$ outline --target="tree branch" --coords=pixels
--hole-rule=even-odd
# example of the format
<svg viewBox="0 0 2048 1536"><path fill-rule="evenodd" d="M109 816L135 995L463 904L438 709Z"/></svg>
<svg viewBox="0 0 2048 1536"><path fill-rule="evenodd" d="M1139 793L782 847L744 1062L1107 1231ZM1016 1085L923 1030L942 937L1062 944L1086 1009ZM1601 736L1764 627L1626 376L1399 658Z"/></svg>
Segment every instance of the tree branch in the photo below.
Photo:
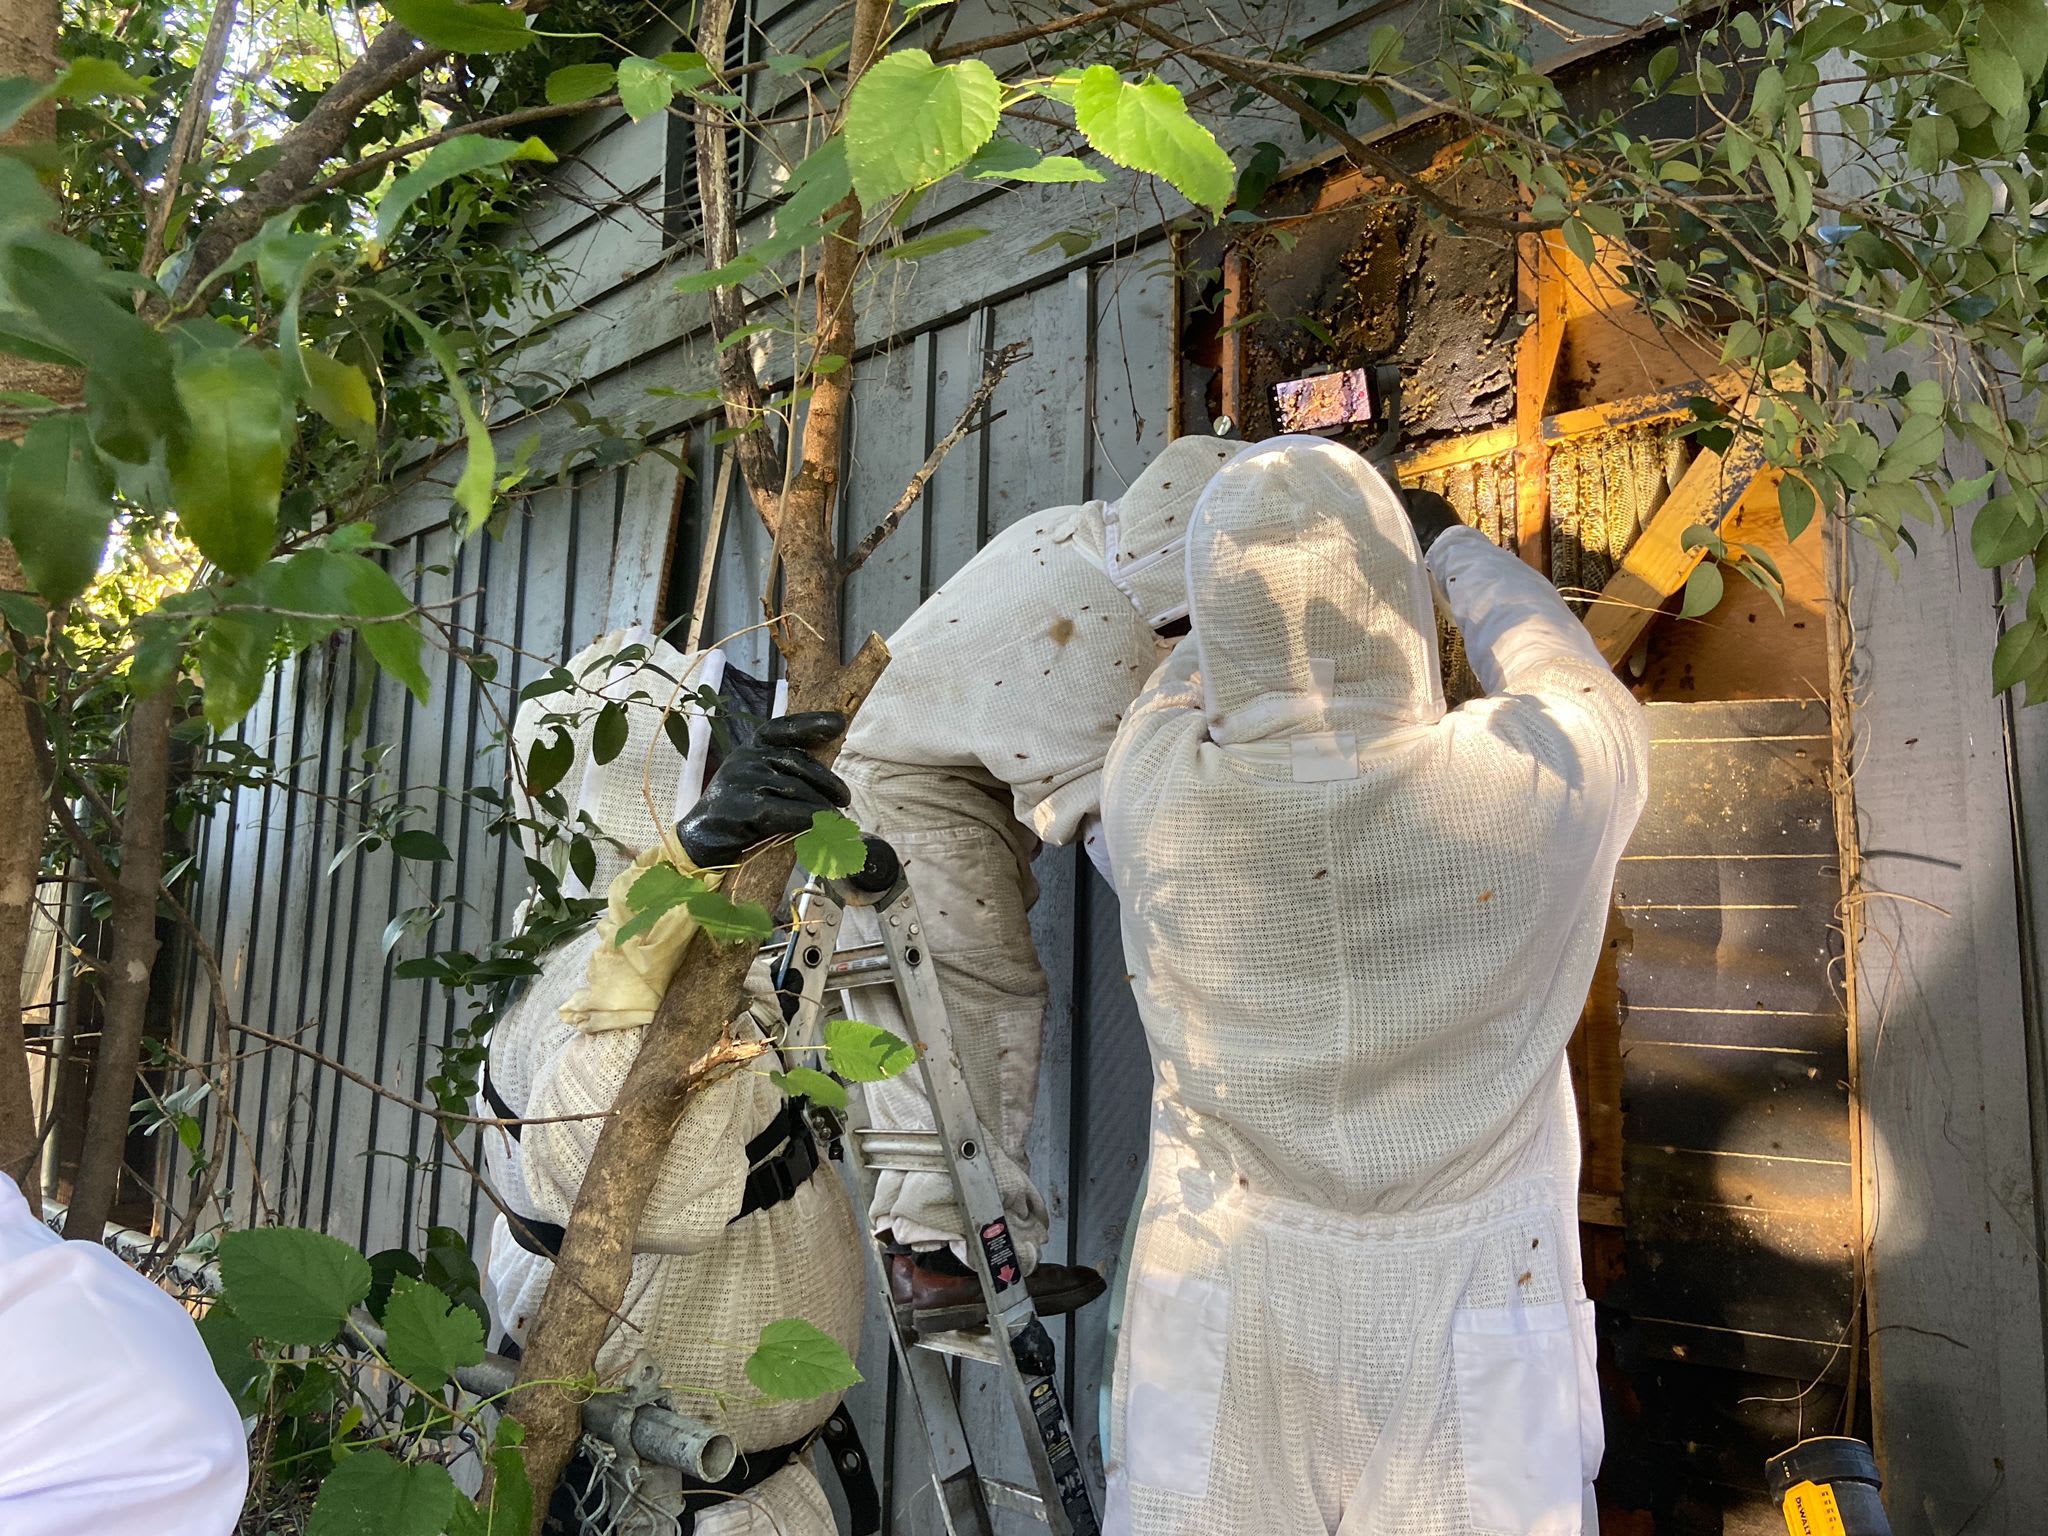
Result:
<svg viewBox="0 0 2048 1536"><path fill-rule="evenodd" d="M1246 67L1236 56L1208 49L1180 37L1137 13L1123 18L1127 25L1186 57L1197 60L1293 112L1341 147L1356 166L1398 184L1432 209L1461 224L1523 234L1557 226L1562 220L1545 221L1466 207L1447 198L1387 156L1379 152L1296 93L1274 81L1268 73Z"/></svg>
<svg viewBox="0 0 2048 1536"><path fill-rule="evenodd" d="M720 347L716 366L727 426L733 433L731 448L758 513L773 535L781 518L780 466L776 445L762 426L765 395L750 353L743 343ZM706 269L711 271L730 263L738 253L738 217L728 155L729 113L722 107L700 97L695 104L695 157ZM707 60L724 60L735 0L702 0L696 50ZM708 297L714 330L721 339L746 325L747 302L744 292L734 284L713 289Z"/></svg>
<svg viewBox="0 0 2048 1536"><path fill-rule="evenodd" d="M753 945L720 946L700 929L679 959L589 1159L542 1304L529 1332L510 1411L525 1429L524 1466L536 1497L535 1535L580 1430L580 1401L562 1385L591 1375L631 1273L634 1239L668 1147L741 1007L756 951ZM873 635L849 665L838 662L838 562L829 511L846 424L846 390L852 367L817 375L804 430L804 468L776 509L775 542L785 557L785 592L799 622L779 627L795 711L836 709L852 717L887 663L887 647ZM833 211L845 217L828 239L819 281L819 353L853 357L852 279L861 256L859 203L850 196ZM699 168L710 261L722 265L713 237L731 230L721 123L700 115ZM785 842L763 850L741 866L728 888L733 899L772 907L780 901L794 863L793 846ZM855 0L848 77L856 82L879 50L890 0ZM732 0L705 0L707 57L720 57ZM758 504L773 493L758 464L747 476Z"/></svg>
<svg viewBox="0 0 2048 1536"><path fill-rule="evenodd" d="M111 892L110 946L100 1037L93 1064L88 1112L73 1196L66 1214L65 1237L97 1241L109 1217L119 1191L154 962L158 951L157 896L161 881L175 688L167 686L135 701L128 728L128 785L121 823L122 866Z"/></svg>
<svg viewBox="0 0 2048 1536"><path fill-rule="evenodd" d="M204 302L223 263L274 214L300 201L322 165L341 151L364 109L444 56L439 50L423 47L407 30L394 24L386 26L347 70L323 93L308 115L277 142L278 156L241 198L207 222L191 245L189 265L178 287L174 309L187 312Z"/></svg>
<svg viewBox="0 0 2048 1536"><path fill-rule="evenodd" d="M975 418L983 412L999 383L1014 364L1032 356L1025 342L1006 343L989 359L982 376L952 429L940 440L910 480L900 498L841 564L842 580L860 569L897 527L910 508L920 499L926 486L947 455L974 427Z"/></svg>
<svg viewBox="0 0 2048 1536"><path fill-rule="evenodd" d="M461 136L497 131L621 105L617 93L571 103L537 105L496 116L457 124L366 157L307 188L301 196L309 198L333 191L364 175Z"/></svg>

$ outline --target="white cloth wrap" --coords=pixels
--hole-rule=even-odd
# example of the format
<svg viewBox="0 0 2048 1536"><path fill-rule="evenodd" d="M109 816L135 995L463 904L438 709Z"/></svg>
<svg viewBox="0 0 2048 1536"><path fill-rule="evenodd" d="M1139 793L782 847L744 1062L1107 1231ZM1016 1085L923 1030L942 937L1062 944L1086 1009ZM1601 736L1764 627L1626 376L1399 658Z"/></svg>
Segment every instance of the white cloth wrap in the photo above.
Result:
<svg viewBox="0 0 2048 1536"><path fill-rule="evenodd" d="M767 1076L781 1060L772 1049L699 1092L677 1126L642 1219L621 1315L597 1359L601 1378L621 1373L643 1348L653 1354L678 1411L726 1431L742 1452L770 1448L798 1438L825 1422L838 1398L770 1402L746 1380L742 1367L762 1326L785 1317L802 1317L855 1353L864 1309L865 1273L860 1238L843 1184L823 1165L790 1197L735 1224L749 1170L745 1148L780 1112L784 1097ZM565 1225L608 1109L634 1062L644 1027L695 926L684 908L673 908L644 933L617 947L613 937L630 914L625 892L644 869L663 856L657 848L617 876L599 926L552 953L532 986L496 1024L490 1045L493 1086L523 1116L576 1118L524 1125L519 1142L492 1131L486 1144L493 1181L524 1214ZM513 1244L502 1215L494 1224L487 1272L496 1329L522 1342L554 1266ZM738 1039L758 1039L780 1024L764 966L749 979L754 1002L735 1027ZM829 1518L820 1526L783 1524L785 1536L831 1529ZM792 1513L809 1506L793 1494Z"/></svg>
<svg viewBox="0 0 2048 1536"><path fill-rule="evenodd" d="M1581 1010L1601 943L1614 866L1642 805L1648 746L1642 714L1543 577L1467 529L1444 534L1430 558L1488 697L1444 713L1428 584L1399 498L1356 454L1314 438L1283 438L1240 453L1205 492L1187 550L1193 631L1135 707L1108 760L1103 823L1123 900L1123 938L1157 1072L1152 1157L1119 1350L1110 1460L1110 1532L1340 1531L1345 1536L1578 1536L1601 1445L1592 1335L1576 1246L1577 1133L1563 1051Z"/></svg>
<svg viewBox="0 0 2048 1536"><path fill-rule="evenodd" d="M1047 988L1027 918L1037 892L1029 867L1041 843L1065 844L1080 836L1098 808L1102 758L1159 654L1150 614L1176 605L1156 585L1184 581L1179 559L1143 567L1144 587L1127 593L1105 569L1102 501L1027 518L999 534L890 637L891 662L854 722L836 768L854 793L852 812L864 829L888 839L905 859L946 1004L955 1047L986 1135L1014 1241L1026 1267L1035 1266L1047 1225L1045 1202L1029 1176L1026 1143L1035 1106ZM1179 541L1199 490L1235 445L1191 437L1171 444L1114 505L1128 556L1155 552ZM916 1247L959 1241L964 1227L946 1175L883 1170L877 1181L873 1225ZM926 1130L932 1120L918 1083L903 1076L865 1089L869 1112L877 1128ZM887 991L874 988L851 998L856 1016L902 1033ZM849 912L849 939L871 934L869 915Z"/></svg>

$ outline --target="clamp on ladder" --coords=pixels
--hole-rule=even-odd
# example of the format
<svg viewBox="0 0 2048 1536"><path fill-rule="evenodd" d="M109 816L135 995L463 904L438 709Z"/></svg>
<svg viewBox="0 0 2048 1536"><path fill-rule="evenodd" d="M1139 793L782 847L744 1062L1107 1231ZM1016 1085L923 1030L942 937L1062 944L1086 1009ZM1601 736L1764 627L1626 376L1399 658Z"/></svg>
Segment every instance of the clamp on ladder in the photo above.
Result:
<svg viewBox="0 0 2048 1536"><path fill-rule="evenodd" d="M823 881L809 876L794 900L794 927L774 973L789 1021L788 1043L799 1048L822 1042L828 995L879 986L893 989L936 1126L934 1131L882 1130L870 1125L861 1093L850 1094L843 1141L831 1112L811 1106L835 1158L849 1144L864 1224L880 1168L948 1174L972 1240L964 1244L986 1308L987 1328L919 1335L909 1309L890 1306L892 1342L930 1450L934 1483L948 1536L992 1536L991 1507L1026 1512L1056 1536L1098 1536L1099 1522L1056 1383L1054 1345L1035 1308L1011 1237L987 1143L951 1038L945 1007L912 894L893 848L870 836L868 864L855 876ZM1002 1376L1034 1470L1036 1492L979 1474L960 1416L947 1356L983 1360ZM880 941L845 945L844 919L848 908L872 910ZM886 1261L870 1230L870 1265L883 1297L890 1297Z"/></svg>

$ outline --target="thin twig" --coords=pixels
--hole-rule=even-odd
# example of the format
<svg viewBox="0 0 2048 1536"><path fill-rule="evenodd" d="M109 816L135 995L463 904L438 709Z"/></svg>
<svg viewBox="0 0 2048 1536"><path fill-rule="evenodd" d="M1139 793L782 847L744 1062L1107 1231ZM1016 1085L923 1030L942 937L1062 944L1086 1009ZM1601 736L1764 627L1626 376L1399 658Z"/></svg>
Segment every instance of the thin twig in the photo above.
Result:
<svg viewBox="0 0 2048 1536"><path fill-rule="evenodd" d="M138 270L147 278L152 275L164 256L170 224L186 170L194 158L211 112L220 73L233 29L238 0L217 0L170 148L161 190L150 211L144 247Z"/></svg>
<svg viewBox="0 0 2048 1536"><path fill-rule="evenodd" d="M1006 343L989 359L980 380L952 429L939 441L912 477L898 500L841 564L842 580L857 571L895 530L910 508L921 498L926 486L950 451L972 431L976 420L1011 367L1032 356L1025 342Z"/></svg>
<svg viewBox="0 0 2048 1536"><path fill-rule="evenodd" d="M310 186L303 195L308 199L330 192L364 175L459 137L495 131L621 105L621 99L616 93L577 102L538 105L495 116L454 125L432 134L422 136L366 157Z"/></svg>

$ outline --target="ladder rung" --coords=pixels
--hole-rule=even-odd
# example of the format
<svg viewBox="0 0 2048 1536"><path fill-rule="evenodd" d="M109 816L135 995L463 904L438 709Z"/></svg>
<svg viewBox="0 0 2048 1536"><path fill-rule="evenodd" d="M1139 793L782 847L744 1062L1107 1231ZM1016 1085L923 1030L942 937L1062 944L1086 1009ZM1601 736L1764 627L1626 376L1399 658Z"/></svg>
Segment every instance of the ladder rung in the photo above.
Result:
<svg viewBox="0 0 2048 1536"><path fill-rule="evenodd" d="M863 1129L854 1132L857 1154L867 1168L946 1173L950 1170L943 1143L935 1133L907 1131Z"/></svg>
<svg viewBox="0 0 2048 1536"><path fill-rule="evenodd" d="M996 1364L1002 1364L1002 1358L994 1341L986 1328L919 1334L912 1347L938 1354Z"/></svg>
<svg viewBox="0 0 2048 1536"><path fill-rule="evenodd" d="M1044 1522L1044 1502L1037 1493L1027 1488L991 1477L982 1477L981 1482L985 1500L991 1511L1004 1510L1025 1515L1033 1520Z"/></svg>

